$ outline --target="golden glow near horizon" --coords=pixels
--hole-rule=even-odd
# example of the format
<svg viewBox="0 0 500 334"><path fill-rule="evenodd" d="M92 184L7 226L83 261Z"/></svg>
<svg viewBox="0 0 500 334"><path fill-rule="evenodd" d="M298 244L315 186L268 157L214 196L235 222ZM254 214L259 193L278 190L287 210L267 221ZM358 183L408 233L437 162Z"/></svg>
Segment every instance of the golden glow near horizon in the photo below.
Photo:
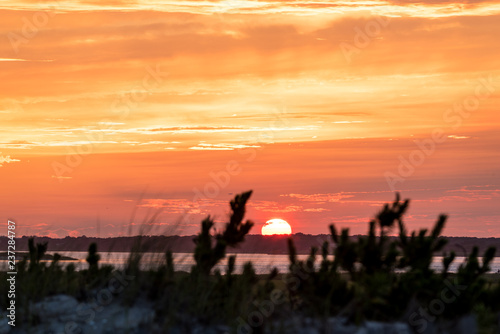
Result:
<svg viewBox="0 0 500 334"><path fill-rule="evenodd" d="M213 212L222 215L232 194L253 188L255 193L249 212L261 221L278 214L294 222L296 232L323 233L334 218L356 233L364 233L364 223L383 202L392 200L394 190L403 191L403 197L415 198L410 224L430 224L433 217L443 211L454 215L447 230L451 235L500 236L497 205L500 186L498 167L500 67L500 1L408 3L399 1L262 1L240 0L206 1L52 1L44 2L24 1L0 2L0 83L0 182L5 215L23 220L27 233L60 235L122 234L128 217L120 215L135 206L165 210L157 226L169 226L181 213L193 214L193 221ZM181 234L195 233L197 224L183 222ZM137 204L145 191L148 202ZM102 220L102 229L88 223ZM210 196L194 196L207 190Z"/></svg>
<svg viewBox="0 0 500 334"><path fill-rule="evenodd" d="M289 223L282 219L272 219L267 221L264 225L261 230L261 234L264 235L290 235L292 232L291 225L290 227Z"/></svg>

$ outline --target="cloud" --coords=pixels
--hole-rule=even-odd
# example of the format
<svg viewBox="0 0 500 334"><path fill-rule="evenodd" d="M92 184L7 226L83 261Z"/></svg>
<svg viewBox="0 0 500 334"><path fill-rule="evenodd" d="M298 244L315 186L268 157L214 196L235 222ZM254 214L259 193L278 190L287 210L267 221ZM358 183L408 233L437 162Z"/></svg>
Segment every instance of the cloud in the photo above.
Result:
<svg viewBox="0 0 500 334"><path fill-rule="evenodd" d="M340 124L345 124L360 123L366 123L366 121L335 121L331 123Z"/></svg>
<svg viewBox="0 0 500 334"><path fill-rule="evenodd" d="M105 144L119 144L115 141L83 140L67 141L58 141L36 142L32 142L21 140L19 141L13 141L0 143L0 147L4 148L13 149L30 149L38 147L53 147L76 146L92 145Z"/></svg>
<svg viewBox="0 0 500 334"><path fill-rule="evenodd" d="M326 14L332 16L348 13L370 13L374 15L386 15L397 16L402 15L410 17L429 16L435 17L457 15L483 15L489 11L495 10L495 2L486 0L472 1L465 1L457 5L456 1L440 0L432 0L428 2L418 2L412 1L404 2L395 0L387 1L362 1L364 0L338 2L326 1L311 2L303 1L260 1L256 0L250 1L230 0L207 1L195 0L182 2L164 1L96 1L90 0L80 1L76 6L74 1L64 0L58 0L57 9L64 12L79 11L94 12L98 13L102 11L123 12L145 11L166 12L175 12L189 14L218 15L217 17L227 18L231 15L279 15L294 15L298 16ZM0 8L5 8L13 10L30 10L35 11L40 10L40 5L34 2L18 1L12 1L5 7L0 4Z"/></svg>
<svg viewBox="0 0 500 334"><path fill-rule="evenodd" d="M283 213L294 212L302 211L303 207L302 206L281 204L273 201L253 201L249 203L249 207L251 207L255 209L256 210L267 212Z"/></svg>
<svg viewBox="0 0 500 334"><path fill-rule="evenodd" d="M295 198L301 200L299 201L320 202L342 202L343 199L350 198L354 197L354 195L343 193L335 193L313 194L299 194L294 193L290 194L286 194L282 195L279 196L286 197Z"/></svg>
<svg viewBox="0 0 500 334"><path fill-rule="evenodd" d="M396 138L414 130L421 132L442 122L443 100L450 103L470 85L470 79L462 80L460 75L470 78L497 67L499 19L494 2L466 3L459 6L447 1L434 1L430 6L423 3L370 2L358 1L334 3L328 1L316 3L289 1L200 2L194 1L181 5L174 2L117 1L76 5L63 0L60 5L69 9L59 12L48 28L23 49L23 57L8 57L9 45L0 50L6 59L40 59L43 54L54 62L36 63L2 62L2 75L10 82L2 94L21 103L24 110L9 111L9 117L0 119L7 130L0 138L2 148L19 149L66 154L64 145L76 145L88 134L106 137L100 149L103 153L138 149L132 142L144 143L140 150L164 150L164 147L148 147L147 142L169 142L179 140L186 144L179 149L206 149L196 144L206 136L212 137L210 142L249 146L261 132L272 134L274 141L300 142L305 140L350 138L390 136ZM391 16L390 26L380 32L380 39L373 40L354 60L356 66L347 66L338 45L343 41L354 43L356 28L364 29L379 14ZM147 67L158 65L171 74L143 100L130 102L130 112L123 118L113 111L113 104L122 94L139 91ZM0 30L9 31L28 14L21 9L34 5L19 1L19 9L1 13L10 19L0 23ZM474 120L476 126L498 122L482 104L482 112ZM285 104L288 110L282 118L290 123L284 127L264 124L278 120L273 113ZM222 21L213 15L201 15L229 5L230 9ZM469 14L463 17L440 13L452 5ZM277 11L293 9L297 15L276 15ZM340 11L344 14L325 17L325 10ZM490 10L488 16L479 16L479 10ZM314 15L298 15L302 10ZM10 140L27 142L8 144ZM16 131L25 127L27 132ZM23 80L29 75L33 80Z"/></svg>
<svg viewBox="0 0 500 334"><path fill-rule="evenodd" d="M160 209L165 213L174 214L209 214L214 207L217 207L222 205L226 205L226 201L207 199L202 199L196 202L190 200L184 199L174 199L152 198L142 200L144 203L138 206L142 207Z"/></svg>
<svg viewBox="0 0 500 334"><path fill-rule="evenodd" d="M173 141L175 142L161 141L149 141L147 142L141 142L143 143L133 142L127 142L130 144L136 144L138 143L139 146L150 145L161 145L174 144L178 144L181 142ZM123 141L120 143L128 143Z"/></svg>
<svg viewBox="0 0 500 334"><path fill-rule="evenodd" d="M0 62L5 62L18 61L22 62L24 61L28 61L24 59L5 58L0 58Z"/></svg>
<svg viewBox="0 0 500 334"><path fill-rule="evenodd" d="M452 135L448 135L448 138L457 139L468 139L472 137L469 136L464 136Z"/></svg>
<svg viewBox="0 0 500 334"><path fill-rule="evenodd" d="M489 187L484 187L483 189L475 187L461 187L463 188L452 190L445 191L451 195L447 196L443 196L439 198L440 201L453 200L465 201L470 202L478 201L497 200L500 196L500 189L497 189Z"/></svg>
<svg viewBox="0 0 500 334"><path fill-rule="evenodd" d="M329 209L321 208L310 208L303 210L306 212L321 212L330 211Z"/></svg>
<svg viewBox="0 0 500 334"><path fill-rule="evenodd" d="M26 226L24 227L30 229L35 230L46 230L49 225L45 223L39 223L37 224L35 224Z"/></svg>
<svg viewBox="0 0 500 334"><path fill-rule="evenodd" d="M144 129L144 131L151 132L163 132L186 133L195 133L193 132L200 133L214 132L227 131L232 132L251 131L256 129L246 129L242 127L223 127L195 126L187 127L176 127L160 128Z"/></svg>
<svg viewBox="0 0 500 334"><path fill-rule="evenodd" d="M68 180L73 178L74 177L66 176L59 176L51 175L51 178L54 178L60 180Z"/></svg>
<svg viewBox="0 0 500 334"><path fill-rule="evenodd" d="M190 147L189 148L189 149L194 150L231 150L247 148L259 148L262 146L254 145L230 144L213 144L201 143L196 146Z"/></svg>
<svg viewBox="0 0 500 334"><path fill-rule="evenodd" d="M19 162L21 160L17 159L13 159L9 156L6 156L0 155L0 167L4 166L3 165L3 164L15 162ZM1 151L0 153L1 155Z"/></svg>
<svg viewBox="0 0 500 334"><path fill-rule="evenodd" d="M26 59L10 58L0 58L0 62L50 62L54 60L30 60Z"/></svg>
<svg viewBox="0 0 500 334"><path fill-rule="evenodd" d="M33 146L39 146L35 143L29 142L30 141L20 140L13 140L15 141L5 142L0 142L0 147L10 149L29 149Z"/></svg>

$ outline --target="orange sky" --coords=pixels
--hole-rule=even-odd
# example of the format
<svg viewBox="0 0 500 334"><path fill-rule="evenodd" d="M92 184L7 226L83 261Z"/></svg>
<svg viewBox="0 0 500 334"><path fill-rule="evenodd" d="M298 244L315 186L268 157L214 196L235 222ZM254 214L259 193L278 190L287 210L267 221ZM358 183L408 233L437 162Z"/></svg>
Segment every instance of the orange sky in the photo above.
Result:
<svg viewBox="0 0 500 334"><path fill-rule="evenodd" d="M333 221L355 233L365 233L368 219L398 191L413 200L407 221L411 228L428 227L441 212L451 214L445 235L500 237L499 113L500 79L500 1L317 1L60 1L0 1L0 186L0 220L16 219L19 234L110 236L137 232L147 215L161 209L150 233L195 234L199 220L209 213L222 222L228 213L228 202L235 193L254 189L248 216L257 223L253 233L258 233L266 219L285 218L296 233L328 233L327 225Z"/></svg>

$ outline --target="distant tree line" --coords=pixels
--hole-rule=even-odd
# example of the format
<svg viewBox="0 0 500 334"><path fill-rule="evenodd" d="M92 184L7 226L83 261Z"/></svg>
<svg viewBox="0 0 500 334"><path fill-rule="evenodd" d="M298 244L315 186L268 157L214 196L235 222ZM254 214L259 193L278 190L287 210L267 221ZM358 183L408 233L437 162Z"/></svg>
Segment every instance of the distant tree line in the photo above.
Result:
<svg viewBox="0 0 500 334"><path fill-rule="evenodd" d="M196 236L135 236L102 238L81 236L77 237L53 238L47 237L35 237L36 241L42 243L48 242L48 252L61 251L87 251L90 244L95 242L101 252L128 252L139 239L144 243L150 252L163 251L166 247L175 253L193 253L195 246L193 240ZM288 254L287 242L288 236L275 236L247 235L244 241L231 251L239 253L282 254ZM483 252L490 247L500 248L500 238L451 237L442 237L448 239L448 244L443 248L444 252L454 251L459 256L466 256L472 252L474 246L478 246L479 250ZM297 233L292 236L298 254L309 254L311 247L319 247L331 237L327 234L313 235ZM16 239L16 247L18 251L28 251L28 236ZM1 236L0 241L0 249L7 249L7 237ZM356 235L349 237L354 241L363 235Z"/></svg>

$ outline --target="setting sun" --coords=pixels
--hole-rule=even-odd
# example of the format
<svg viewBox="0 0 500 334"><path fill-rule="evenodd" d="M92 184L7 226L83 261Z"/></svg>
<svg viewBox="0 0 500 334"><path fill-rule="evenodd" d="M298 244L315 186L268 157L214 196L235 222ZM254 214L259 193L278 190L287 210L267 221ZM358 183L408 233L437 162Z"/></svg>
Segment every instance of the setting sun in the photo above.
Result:
<svg viewBox="0 0 500 334"><path fill-rule="evenodd" d="M292 233L291 226L285 220L281 219L271 219L266 222L263 227L261 231L262 235L288 235Z"/></svg>

